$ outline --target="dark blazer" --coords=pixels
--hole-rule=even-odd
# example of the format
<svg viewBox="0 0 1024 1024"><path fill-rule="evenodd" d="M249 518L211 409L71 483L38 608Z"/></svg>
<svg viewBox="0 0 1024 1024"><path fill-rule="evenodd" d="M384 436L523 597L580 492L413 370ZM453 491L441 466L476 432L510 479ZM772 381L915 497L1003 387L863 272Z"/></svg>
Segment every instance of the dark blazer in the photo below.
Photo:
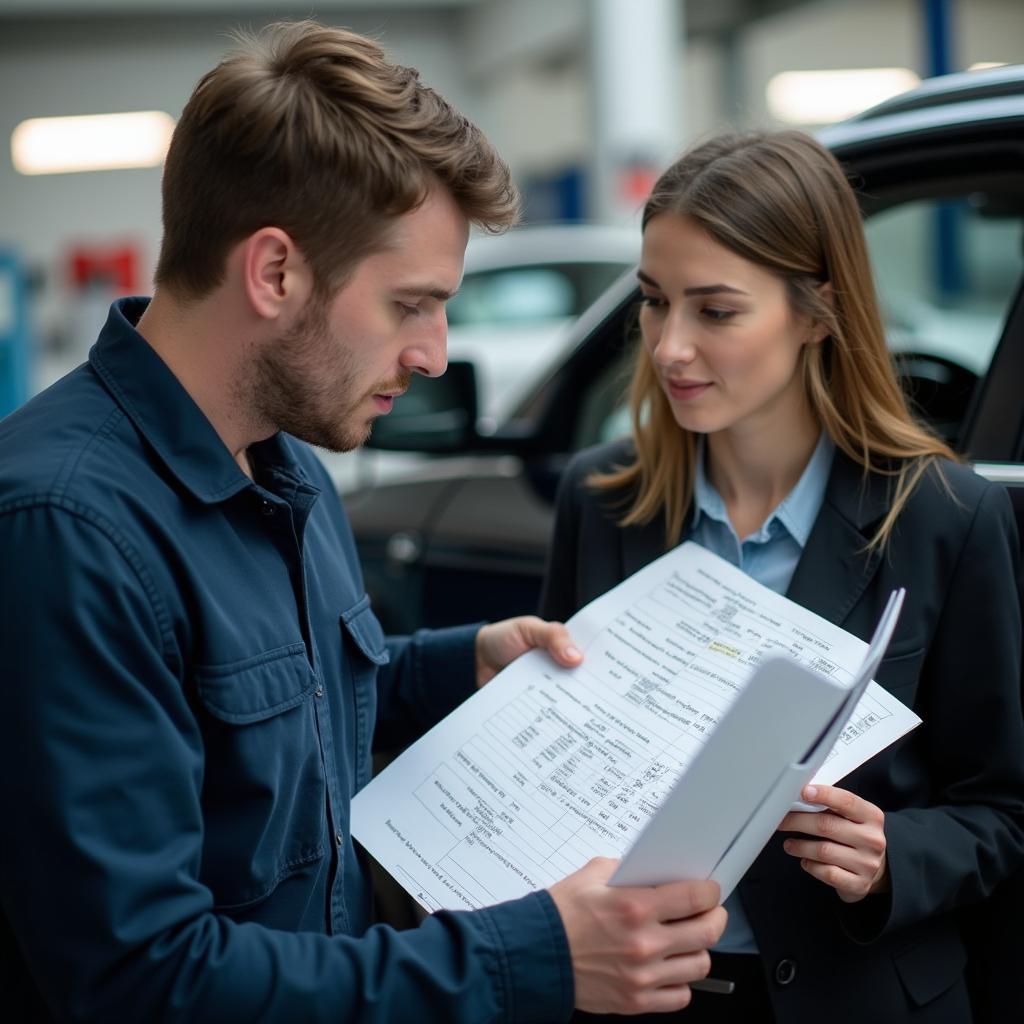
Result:
<svg viewBox="0 0 1024 1024"><path fill-rule="evenodd" d="M828 1021L832 1024L923 1022L964 1024L972 1019L964 977L966 953L960 927L962 909L979 903L1024 860L1024 725L1020 696L1021 624L1017 585L1018 540L1007 493L952 462L926 475L911 497L884 552L865 549L889 505L890 477L863 474L853 462L837 451L821 510L786 595L859 637L868 639L892 589L905 585L907 597L895 635L876 679L923 718L922 725L840 783L884 809L892 892L844 905L830 888L806 874L773 837L737 889L757 940L779 1024ZM583 482L592 471L631 462L631 443L617 442L579 454L563 479L540 614L561 620L665 551L663 520L632 529L618 526L623 496L594 491Z"/></svg>

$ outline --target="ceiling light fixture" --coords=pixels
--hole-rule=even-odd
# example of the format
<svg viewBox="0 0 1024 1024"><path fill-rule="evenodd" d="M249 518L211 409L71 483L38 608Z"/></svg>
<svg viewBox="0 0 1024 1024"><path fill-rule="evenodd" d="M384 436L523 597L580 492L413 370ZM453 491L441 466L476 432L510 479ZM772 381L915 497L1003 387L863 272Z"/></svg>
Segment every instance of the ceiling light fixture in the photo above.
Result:
<svg viewBox="0 0 1024 1024"><path fill-rule="evenodd" d="M79 116L34 118L19 123L11 135L11 149L14 166L22 174L33 175L160 166L165 156L175 122L169 114L159 111L136 112Z"/></svg>
<svg viewBox="0 0 1024 1024"><path fill-rule="evenodd" d="M853 115L919 84L919 76L908 68L881 68L788 71L777 74L767 83L766 96L768 110L776 119L791 124L824 125Z"/></svg>

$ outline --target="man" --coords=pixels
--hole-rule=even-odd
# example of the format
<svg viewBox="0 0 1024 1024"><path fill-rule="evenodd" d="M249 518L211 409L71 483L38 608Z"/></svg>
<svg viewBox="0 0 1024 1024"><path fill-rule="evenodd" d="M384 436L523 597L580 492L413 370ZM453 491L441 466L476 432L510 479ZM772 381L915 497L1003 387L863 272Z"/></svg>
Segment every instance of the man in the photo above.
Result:
<svg viewBox="0 0 1024 1024"><path fill-rule="evenodd" d="M3 580L4 715L1 734L5 1010L32 1001L38 1018L108 1021L524 1021L565 1019L573 1008L634 1012L682 1007L725 922L712 883L688 882L643 890L606 887L612 863L598 860L544 892L475 913L438 913L406 933L371 923L367 870L349 835L349 799L369 779L371 738L400 743L423 731L525 649L541 645L566 665L579 659L563 627L530 617L385 641L365 596L345 515L317 460L296 438L337 451L357 447L417 373L436 376L445 370L445 300L458 288L470 221L498 230L513 221L517 201L506 168L478 131L407 69L390 65L372 41L302 22L275 27L202 78L184 112L168 155L163 182L164 234L154 299L116 302L87 362L0 425L0 540L7 564Z"/></svg>

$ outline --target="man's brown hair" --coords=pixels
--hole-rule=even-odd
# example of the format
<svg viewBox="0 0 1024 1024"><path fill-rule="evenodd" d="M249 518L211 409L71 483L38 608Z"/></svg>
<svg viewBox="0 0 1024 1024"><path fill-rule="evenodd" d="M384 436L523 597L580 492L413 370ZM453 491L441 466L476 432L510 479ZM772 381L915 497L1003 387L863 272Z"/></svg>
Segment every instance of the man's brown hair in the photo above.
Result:
<svg viewBox="0 0 1024 1024"><path fill-rule="evenodd" d="M318 290L325 294L337 288L358 261L385 244L387 228L394 218L417 207L433 182L440 182L469 220L493 232L511 225L518 215L518 196L506 165L480 131L436 92L419 81L418 71L390 63L376 42L346 30L306 21L271 25L258 35L238 35L239 46L199 81L177 124L165 164L162 187L164 234L155 280L185 300L207 296L222 280L229 248L263 226L278 226L293 238L312 268Z"/></svg>

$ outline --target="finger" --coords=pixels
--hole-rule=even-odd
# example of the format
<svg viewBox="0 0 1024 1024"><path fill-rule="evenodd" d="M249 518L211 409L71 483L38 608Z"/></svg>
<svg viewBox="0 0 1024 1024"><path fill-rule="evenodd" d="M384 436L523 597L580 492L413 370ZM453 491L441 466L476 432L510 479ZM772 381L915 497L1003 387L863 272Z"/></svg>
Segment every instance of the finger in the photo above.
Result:
<svg viewBox="0 0 1024 1024"><path fill-rule="evenodd" d="M634 1011L638 1013L666 1013L683 1009L689 1005L692 999L692 992L688 985L662 986L645 994L644 1008Z"/></svg>
<svg viewBox="0 0 1024 1024"><path fill-rule="evenodd" d="M847 790L836 787L823 785L807 785L802 792L802 799L824 805L835 813L851 821L865 823L881 820L884 816L880 809L868 801Z"/></svg>
<svg viewBox="0 0 1024 1024"><path fill-rule="evenodd" d="M582 661L583 655L573 641L571 634L564 624L557 622L548 622L532 615L521 620L521 634L529 646L545 649L558 663L566 667L574 667Z"/></svg>
<svg viewBox="0 0 1024 1024"><path fill-rule="evenodd" d="M577 875L587 877L590 882L606 884L620 864L620 860L606 857L593 857L577 873Z"/></svg>
<svg viewBox="0 0 1024 1024"><path fill-rule="evenodd" d="M708 911L684 920L672 922L663 926L663 933L665 940L665 956L676 958L692 954L698 954L711 948L718 942L724 932L728 916L723 907L716 907ZM694 980L695 976L683 979L687 981Z"/></svg>
<svg viewBox="0 0 1024 1024"><path fill-rule="evenodd" d="M834 865L822 864L812 860L803 860L800 865L806 872L836 890L840 897L849 901L857 900L866 895L870 885L869 880Z"/></svg>
<svg viewBox="0 0 1024 1024"><path fill-rule="evenodd" d="M663 923L675 922L687 919L716 908L720 902L720 888L717 882L710 880L686 880L678 882L669 883L646 890L657 906L657 919Z"/></svg>
<svg viewBox="0 0 1024 1024"><path fill-rule="evenodd" d="M821 812L791 812L787 813L778 826L777 831L786 832L800 832L814 834L814 821Z"/></svg>
<svg viewBox="0 0 1024 1024"><path fill-rule="evenodd" d="M704 950L665 957L642 968L642 984L643 988L656 989L686 985L694 981L707 977L710 970L710 955Z"/></svg>
<svg viewBox="0 0 1024 1024"><path fill-rule="evenodd" d="M646 1021L648 1014L660 1014L683 1009L688 1006L692 998L692 993L687 985L680 986L665 986L658 988L641 988L622 994L612 1012L618 1015L622 1015L627 1019L632 1016L643 1015Z"/></svg>
<svg viewBox="0 0 1024 1024"><path fill-rule="evenodd" d="M864 850L828 841L797 840L791 839L783 844L785 851L792 856L824 864L831 864L863 877L871 877L878 869L878 857Z"/></svg>
<svg viewBox="0 0 1024 1024"><path fill-rule="evenodd" d="M793 831L809 836L815 836L834 841L850 847L867 849L878 853L885 849L884 830L877 824L865 824L854 822L831 811L793 815L794 821L786 831Z"/></svg>

